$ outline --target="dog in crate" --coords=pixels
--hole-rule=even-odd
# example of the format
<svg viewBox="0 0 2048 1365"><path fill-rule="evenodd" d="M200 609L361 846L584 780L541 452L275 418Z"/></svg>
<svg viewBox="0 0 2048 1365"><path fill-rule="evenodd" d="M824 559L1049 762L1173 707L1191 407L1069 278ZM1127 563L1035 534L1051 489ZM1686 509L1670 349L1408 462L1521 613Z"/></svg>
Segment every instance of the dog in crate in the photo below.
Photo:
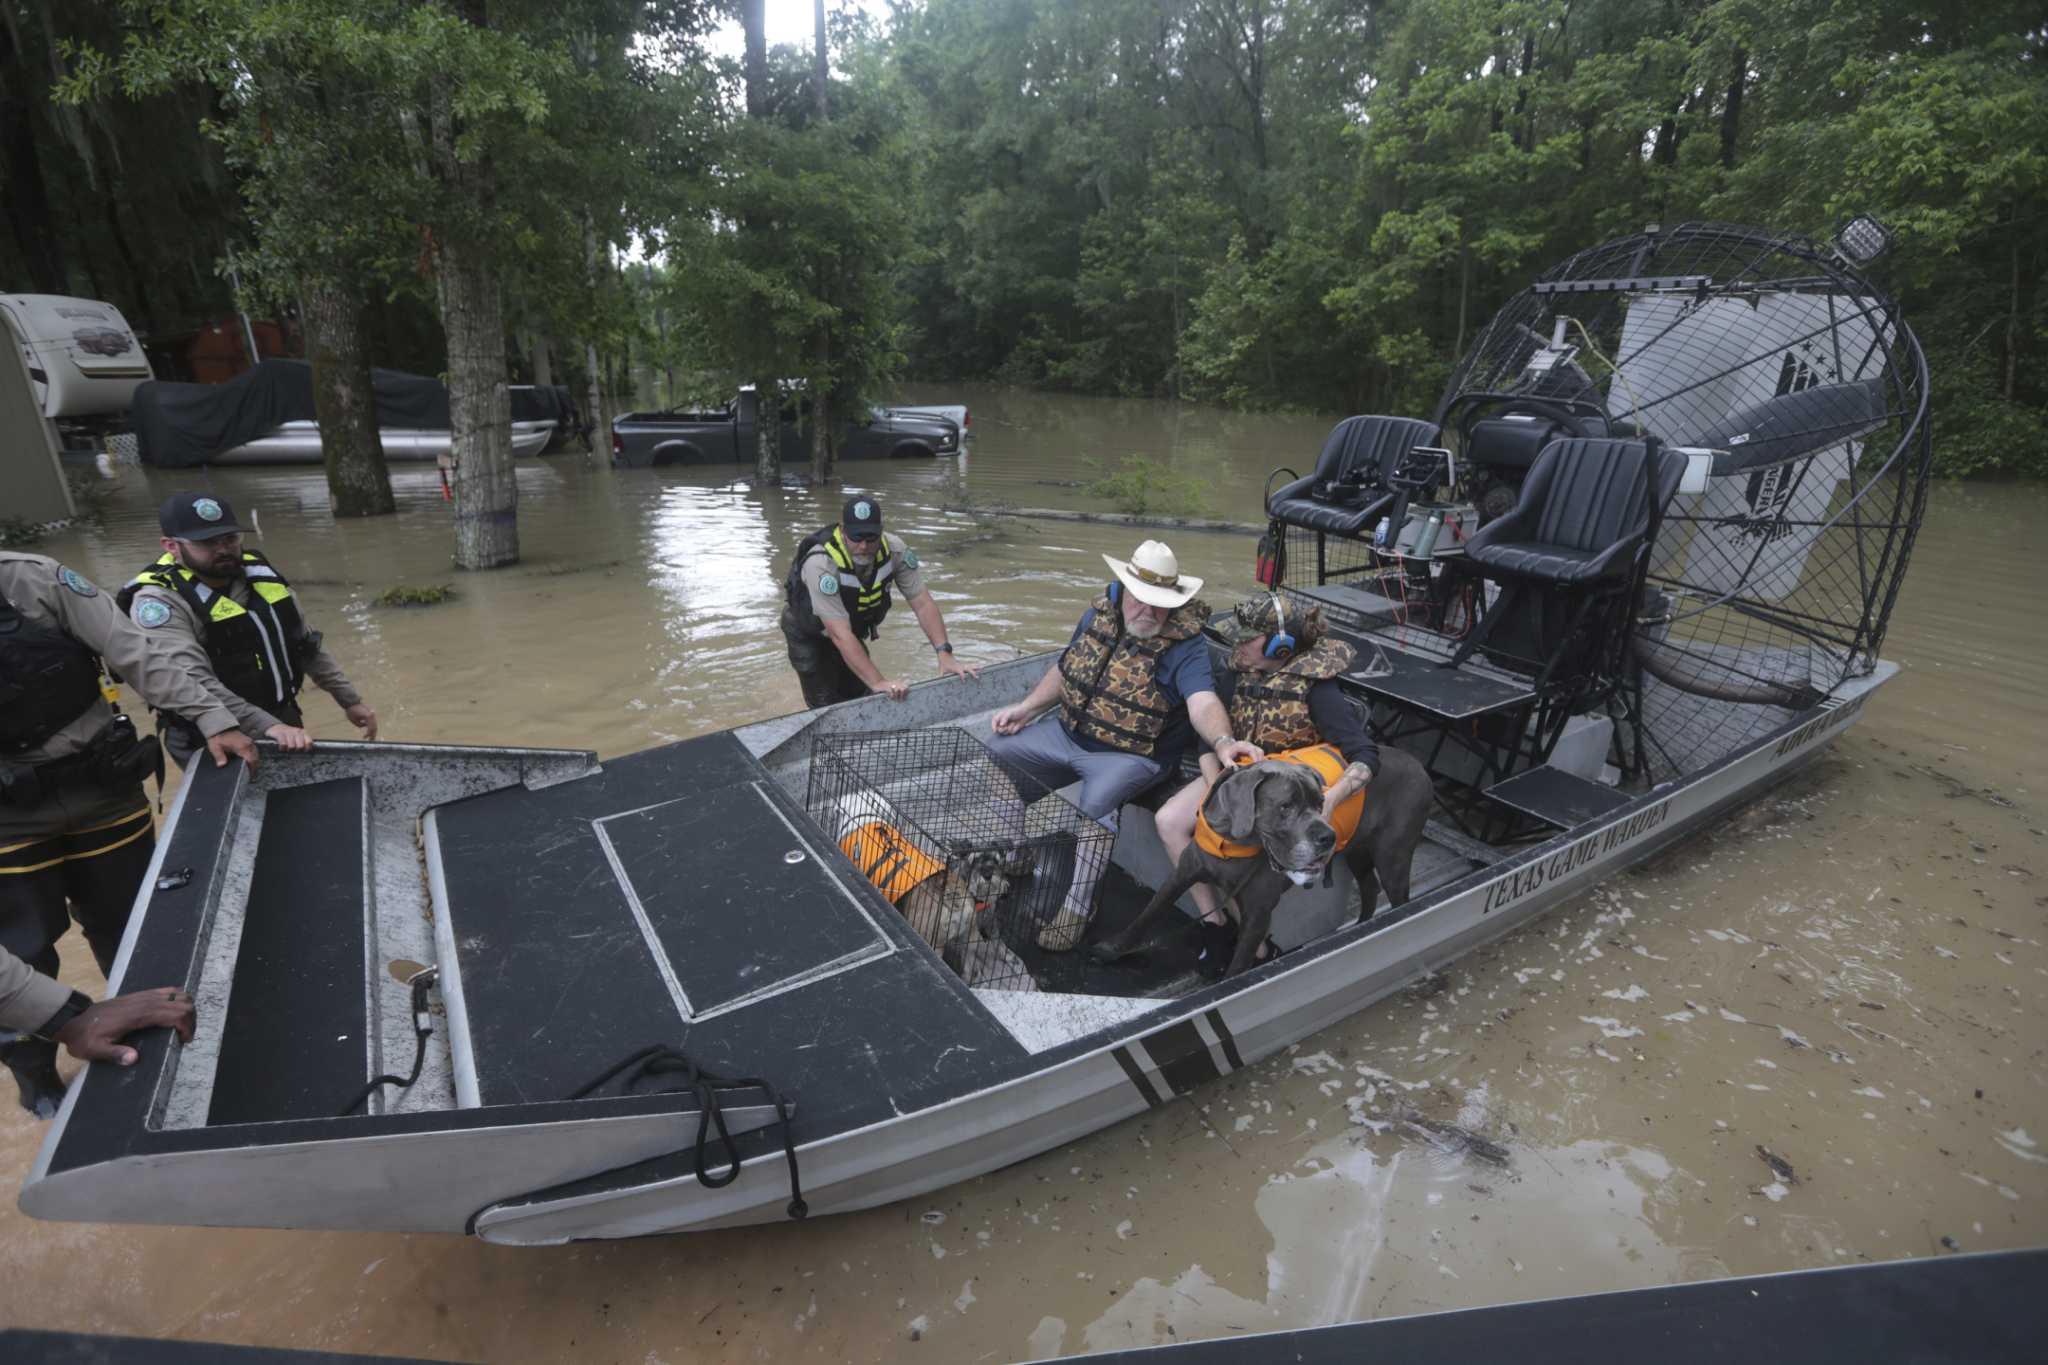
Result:
<svg viewBox="0 0 2048 1365"><path fill-rule="evenodd" d="M1038 989L1027 968L995 934L993 906L1008 890L1014 854L956 839L943 856L930 852L881 795L865 790L836 798L836 838L840 849L967 985L1027 991Z"/></svg>

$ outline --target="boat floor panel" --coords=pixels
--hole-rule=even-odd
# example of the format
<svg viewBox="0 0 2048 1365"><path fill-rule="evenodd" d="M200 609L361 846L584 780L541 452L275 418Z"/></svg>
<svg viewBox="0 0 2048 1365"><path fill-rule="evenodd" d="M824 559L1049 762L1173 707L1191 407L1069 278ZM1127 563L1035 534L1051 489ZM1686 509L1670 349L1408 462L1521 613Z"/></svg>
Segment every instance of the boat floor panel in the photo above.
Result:
<svg viewBox="0 0 2048 1365"><path fill-rule="evenodd" d="M362 1089L370 1074L365 972L366 937L365 782L350 776L270 793L255 858L207 1122L216 1125L334 1116Z"/></svg>
<svg viewBox="0 0 2048 1365"><path fill-rule="evenodd" d="M677 1047L714 1073L762 1077L797 1100L799 1128L807 1138L948 1098L1028 1056L865 882L854 876L748 751L727 731L606 763L602 773L536 791L513 788L438 807L435 818L482 1102L488 1105L564 1099L634 1051L656 1043ZM849 966L795 978L722 1010L681 998L681 982L707 983L752 961L760 978L825 961ZM798 896L804 933L769 903ZM641 898L637 907L616 873L623 868ZM665 976L649 933L680 978ZM797 847L807 852L802 864L783 861ZM616 836L609 858L600 825Z"/></svg>
<svg viewBox="0 0 2048 1365"><path fill-rule="evenodd" d="M697 1017L851 958L889 951L890 944L855 897L845 892L827 864L810 854L800 836L779 817L772 799L756 784L739 784L598 822L621 876L653 932L691 1016ZM843 899L853 914L819 914L819 903ZM729 932L729 927L743 923L746 933Z"/></svg>
<svg viewBox="0 0 2048 1365"><path fill-rule="evenodd" d="M1562 829L1568 829L1628 804L1630 794L1546 764L1528 770L1491 786L1485 793L1489 800Z"/></svg>
<svg viewBox="0 0 2048 1365"><path fill-rule="evenodd" d="M1394 640L1383 636L1365 636L1333 628L1331 634L1356 646L1362 659L1374 658L1373 644L1379 644L1392 672L1374 675L1359 670L1339 676L1343 686L1377 700L1427 712L1443 719L1460 720L1519 705L1532 699L1535 693L1528 686L1479 673L1467 667L1446 667L1442 661L1406 651Z"/></svg>

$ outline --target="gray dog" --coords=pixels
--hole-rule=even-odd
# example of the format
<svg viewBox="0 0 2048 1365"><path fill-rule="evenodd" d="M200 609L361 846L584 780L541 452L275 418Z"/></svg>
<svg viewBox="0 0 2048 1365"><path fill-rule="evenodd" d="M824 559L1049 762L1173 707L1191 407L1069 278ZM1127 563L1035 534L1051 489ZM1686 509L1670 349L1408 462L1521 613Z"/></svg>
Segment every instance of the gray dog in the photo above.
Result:
<svg viewBox="0 0 2048 1365"><path fill-rule="evenodd" d="M1299 764L1263 761L1225 773L1204 799L1202 811L1211 826L1228 841L1259 844L1259 856L1220 859L1191 841L1167 881L1122 934L1085 950L1098 962L1113 962L1134 952L1144 935L1195 882L1207 881L1235 900L1242 916L1237 946L1225 976L1245 971L1269 933L1274 905L1291 885L1308 885L1324 873L1335 852L1336 833L1321 815L1323 789L1317 775ZM1412 857L1421 840L1433 798L1432 784L1421 761L1401 749L1382 747L1380 769L1372 778L1357 831L1343 854L1360 889L1362 920L1374 914L1382 880L1393 906L1409 899Z"/></svg>

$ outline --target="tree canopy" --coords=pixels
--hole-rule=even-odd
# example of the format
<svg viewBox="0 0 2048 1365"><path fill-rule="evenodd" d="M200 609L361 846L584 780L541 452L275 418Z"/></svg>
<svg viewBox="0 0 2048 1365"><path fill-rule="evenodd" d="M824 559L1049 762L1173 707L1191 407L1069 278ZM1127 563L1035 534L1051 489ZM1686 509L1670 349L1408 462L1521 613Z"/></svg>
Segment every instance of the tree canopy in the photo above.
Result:
<svg viewBox="0 0 2048 1365"><path fill-rule="evenodd" d="M1655 221L1739 219L1824 238L1858 212L1884 220L1899 243L1878 271L1926 342L1940 410L1939 460L1948 472L2048 472L2048 334L2040 225L2048 198L2047 32L2033 8L1998 0L1934 11L1890 0L904 0L885 21L834 8L826 90L808 51L766 51L748 99L740 61L713 57L705 36L737 0L140 0L111 7L0 0L0 105L17 112L0 143L9 201L0 264L15 287L97 293L158 328L219 305L211 273L232 263L252 290L291 300L320 278L351 282L373 302L434 298L444 258L488 262L511 357L480 362L520 374L574 370L611 396L636 367L656 366L702 398L763 375L807 379L847 410L903 374L1330 411L1425 411L1477 327L1532 274L1574 250Z"/></svg>

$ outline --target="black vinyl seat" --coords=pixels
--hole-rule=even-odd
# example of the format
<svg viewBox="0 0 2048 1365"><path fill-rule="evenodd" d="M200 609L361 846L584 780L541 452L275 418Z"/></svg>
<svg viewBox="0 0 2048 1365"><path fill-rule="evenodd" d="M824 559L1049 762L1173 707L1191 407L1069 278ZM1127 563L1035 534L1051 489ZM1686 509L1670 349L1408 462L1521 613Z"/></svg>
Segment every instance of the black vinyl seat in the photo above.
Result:
<svg viewBox="0 0 2048 1365"><path fill-rule="evenodd" d="M1495 668L1527 679L1533 701L1526 733L1518 721L1502 738L1514 751L1495 764L1494 775L1506 778L1524 757L1531 766L1544 764L1572 714L1604 709L1635 738L1623 770L1634 773L1642 764L1639 680L1628 659L1634 608L1666 506L1677 493L1687 462L1652 439L1576 437L1553 440L1538 454L1512 511L1485 524L1468 542L1457 571L1494 581L1500 589L1446 666L1455 669L1480 650Z"/></svg>
<svg viewBox="0 0 2048 1365"><path fill-rule="evenodd" d="M1649 539L1660 511L1675 493L1685 468L1684 459L1643 441L1606 438L1568 438L1550 442L1539 455L1523 485L1515 509L1481 527L1466 545L1467 561L1487 576L1578 586L1628 578L1639 550Z"/></svg>
<svg viewBox="0 0 2048 1365"><path fill-rule="evenodd" d="M1281 522L1307 530L1350 537L1363 537L1387 510L1396 496L1387 479L1410 449L1434 441L1438 428L1432 423L1415 419L1361 414L1344 419L1329 433L1313 473L1284 485L1268 499L1267 513ZM1343 500L1317 496L1317 490L1349 485L1356 490Z"/></svg>

